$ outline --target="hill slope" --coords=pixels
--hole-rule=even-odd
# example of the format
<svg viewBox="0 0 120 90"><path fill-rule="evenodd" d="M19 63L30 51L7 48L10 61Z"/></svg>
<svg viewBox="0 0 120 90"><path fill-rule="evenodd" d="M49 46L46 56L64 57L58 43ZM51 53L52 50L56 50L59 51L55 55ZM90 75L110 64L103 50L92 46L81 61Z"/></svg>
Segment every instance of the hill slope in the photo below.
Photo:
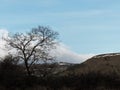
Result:
<svg viewBox="0 0 120 90"><path fill-rule="evenodd" d="M97 55L80 64L72 66L66 71L66 73L70 73L81 74L92 72L98 72L104 74L108 74L115 73L119 75L120 75L120 53L108 53L110 54L105 54Z"/></svg>

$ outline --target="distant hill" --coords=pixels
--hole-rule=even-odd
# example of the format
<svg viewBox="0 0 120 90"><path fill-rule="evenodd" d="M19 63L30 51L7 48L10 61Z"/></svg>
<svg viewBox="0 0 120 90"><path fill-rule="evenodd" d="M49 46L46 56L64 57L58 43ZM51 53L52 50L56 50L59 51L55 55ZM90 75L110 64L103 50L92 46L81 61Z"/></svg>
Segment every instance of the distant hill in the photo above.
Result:
<svg viewBox="0 0 120 90"><path fill-rule="evenodd" d="M115 73L119 75L120 75L120 53L110 53L106 54L103 54L94 56L86 61L80 64L76 64L70 67L66 70L67 71L63 73L73 73L78 75L79 74L85 74L91 72L96 72L94 73L98 72L104 74L108 74Z"/></svg>

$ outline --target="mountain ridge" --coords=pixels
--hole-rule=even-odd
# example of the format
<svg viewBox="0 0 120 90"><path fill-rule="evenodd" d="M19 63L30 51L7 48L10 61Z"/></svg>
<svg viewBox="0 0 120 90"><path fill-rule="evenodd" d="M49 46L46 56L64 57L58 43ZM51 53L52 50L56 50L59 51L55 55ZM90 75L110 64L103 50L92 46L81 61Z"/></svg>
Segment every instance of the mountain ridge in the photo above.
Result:
<svg viewBox="0 0 120 90"><path fill-rule="evenodd" d="M108 53L104 54L100 54L92 57L88 59L84 62L79 64L75 64L67 69L64 73L69 73L67 74L74 73L77 75L85 74L91 72L97 73L98 72L103 74L107 74L107 75L112 73L116 73L116 74L120 75L120 53Z"/></svg>

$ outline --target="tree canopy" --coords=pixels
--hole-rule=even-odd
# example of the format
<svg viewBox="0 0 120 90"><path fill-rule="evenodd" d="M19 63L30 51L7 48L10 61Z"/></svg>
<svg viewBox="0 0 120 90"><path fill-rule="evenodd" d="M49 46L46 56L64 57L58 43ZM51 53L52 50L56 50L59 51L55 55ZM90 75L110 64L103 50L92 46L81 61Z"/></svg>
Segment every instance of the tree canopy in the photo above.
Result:
<svg viewBox="0 0 120 90"><path fill-rule="evenodd" d="M53 48L57 42L56 40L59 34L58 33L58 32L51 30L49 27L39 26L37 28L33 28L31 31L24 33L20 33L10 34L8 38L5 38L6 42L7 40L7 45L8 45L12 48L16 50L16 57L17 57L24 62L27 72L27 73L30 77L31 73L30 68L31 68L33 64L38 62L41 61L48 62L46 61L53 60L53 56L50 55L51 48L52 50Z"/></svg>

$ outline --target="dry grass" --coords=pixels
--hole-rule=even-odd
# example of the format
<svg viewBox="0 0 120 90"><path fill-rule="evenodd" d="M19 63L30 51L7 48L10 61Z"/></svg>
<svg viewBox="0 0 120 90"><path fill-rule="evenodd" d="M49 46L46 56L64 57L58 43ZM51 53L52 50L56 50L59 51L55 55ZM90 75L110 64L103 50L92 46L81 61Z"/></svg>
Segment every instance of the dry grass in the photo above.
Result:
<svg viewBox="0 0 120 90"><path fill-rule="evenodd" d="M77 75L85 74L91 72L98 72L104 74L108 74L108 75L112 73L115 73L120 76L120 55L115 55L117 56L109 56L96 58L94 57L89 59L81 64L76 65L70 68L62 74L65 74L63 75L68 74L72 74L73 73Z"/></svg>

